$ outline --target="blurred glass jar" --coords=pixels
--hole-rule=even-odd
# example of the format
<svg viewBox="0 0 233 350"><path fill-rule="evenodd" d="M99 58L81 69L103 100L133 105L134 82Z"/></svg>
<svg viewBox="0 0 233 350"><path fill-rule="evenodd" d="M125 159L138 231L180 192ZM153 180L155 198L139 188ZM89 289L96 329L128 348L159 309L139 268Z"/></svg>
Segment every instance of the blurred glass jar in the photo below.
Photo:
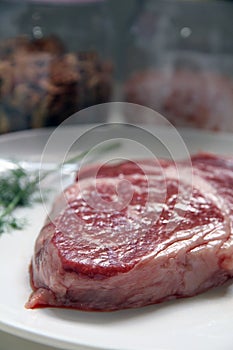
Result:
<svg viewBox="0 0 233 350"><path fill-rule="evenodd" d="M191 1L147 0L138 4L138 11L133 21L129 25L129 33L126 48L126 61L124 74L125 78L123 84L123 98L128 102L136 103L147 106L161 113L176 126L185 126L217 130L233 131L233 44L232 40L233 26L232 18L233 8L233 3L222 1Z"/></svg>
<svg viewBox="0 0 233 350"><path fill-rule="evenodd" d="M89 106L110 101L112 93L113 62L112 58L113 30L111 18L105 1L76 0L64 1L0 1L0 133L46 126L55 126L74 113ZM94 116L89 122L98 122L98 116ZM76 119L81 123L88 121Z"/></svg>

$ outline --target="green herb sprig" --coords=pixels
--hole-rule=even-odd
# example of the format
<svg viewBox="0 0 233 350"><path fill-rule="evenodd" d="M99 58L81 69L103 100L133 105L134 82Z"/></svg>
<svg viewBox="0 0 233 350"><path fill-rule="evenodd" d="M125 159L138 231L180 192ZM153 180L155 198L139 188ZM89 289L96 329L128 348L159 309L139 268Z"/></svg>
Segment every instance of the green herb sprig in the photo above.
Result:
<svg viewBox="0 0 233 350"><path fill-rule="evenodd" d="M66 161L62 164L60 164L53 169L43 172L39 175L39 171L33 172L29 172L15 162L14 164L14 168L4 172L2 176L0 176L0 234L7 232L13 229L21 229L25 226L26 220L16 218L13 211L18 207L29 206L39 198L35 196L39 191L39 183L44 180L47 176L60 170L64 165L78 162L82 160L85 156L89 154L91 150L86 150ZM117 143L112 143L93 150L93 153L103 153L108 152L120 146L120 143L116 142Z"/></svg>

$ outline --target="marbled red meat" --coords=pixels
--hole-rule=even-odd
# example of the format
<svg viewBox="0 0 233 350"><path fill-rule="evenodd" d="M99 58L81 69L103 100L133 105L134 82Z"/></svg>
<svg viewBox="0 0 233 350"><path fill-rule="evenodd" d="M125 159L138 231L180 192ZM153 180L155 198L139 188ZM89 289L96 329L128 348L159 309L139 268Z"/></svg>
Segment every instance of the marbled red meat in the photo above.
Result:
<svg viewBox="0 0 233 350"><path fill-rule="evenodd" d="M192 182L186 161L175 163L168 160L160 160L128 161L115 165L108 164L101 167L93 165L80 170L76 182L66 189L56 200L50 216L41 231L35 245L35 250L30 269L33 292L26 306L32 308L49 306L74 308L84 310L107 311L139 307L176 298L192 296L222 284L233 276L233 249L232 232L233 198L232 194L233 184L233 159L207 154L201 154L192 157ZM177 163L179 170L177 174Z"/></svg>

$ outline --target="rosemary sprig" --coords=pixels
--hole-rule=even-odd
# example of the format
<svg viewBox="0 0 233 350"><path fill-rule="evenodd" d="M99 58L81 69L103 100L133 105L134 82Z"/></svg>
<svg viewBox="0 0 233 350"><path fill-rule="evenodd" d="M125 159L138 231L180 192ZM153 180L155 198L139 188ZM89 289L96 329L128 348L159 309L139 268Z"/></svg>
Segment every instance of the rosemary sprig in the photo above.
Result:
<svg viewBox="0 0 233 350"><path fill-rule="evenodd" d="M82 160L85 156L89 154L91 150L87 150L69 159L62 164L60 164L53 169L39 174L39 172L28 172L15 162L15 168L8 171L1 176L0 177L0 234L11 230L12 229L22 229L24 226L26 221L17 219L14 215L14 210L18 207L28 206L34 202L36 198L35 195L39 190L39 182L45 179L47 176L60 170L64 165L74 163ZM105 153L110 151L119 147L121 143L115 142L117 143L112 143L93 150L92 155L98 153Z"/></svg>
<svg viewBox="0 0 233 350"><path fill-rule="evenodd" d="M0 234L11 229L20 229L24 226L25 220L21 220L17 219L13 216L13 212L16 207L29 205L32 200L33 195L38 188L38 176L33 175L28 173L22 168L18 165L16 168L6 172L0 179Z"/></svg>

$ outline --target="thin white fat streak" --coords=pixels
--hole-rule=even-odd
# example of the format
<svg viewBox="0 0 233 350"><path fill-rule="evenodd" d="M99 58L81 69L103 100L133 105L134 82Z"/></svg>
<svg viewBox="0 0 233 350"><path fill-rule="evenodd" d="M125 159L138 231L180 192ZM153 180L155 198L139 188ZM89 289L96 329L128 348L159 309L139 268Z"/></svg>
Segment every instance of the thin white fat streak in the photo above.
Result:
<svg viewBox="0 0 233 350"><path fill-rule="evenodd" d="M198 170L198 169L194 168L195 171L193 171L192 176L192 183L190 183L190 179L187 176L190 170L183 169L175 170L174 167L170 167L165 170L167 178L174 179L178 181L182 181L183 184L189 185L194 187L198 189L202 194L204 198L208 198L211 202L213 202L216 207L222 211L223 208L225 213L225 214L229 215L230 211L228 210L230 209L227 205L223 198L218 193L215 187L212 185L200 175L197 174ZM178 205L180 205L182 210L182 205L180 202ZM219 173L219 177L221 175L220 171Z"/></svg>
<svg viewBox="0 0 233 350"><path fill-rule="evenodd" d="M191 230L183 230L177 231L175 235L163 242L157 245L156 249L150 253L142 257L142 261L152 258L156 259L157 258L164 255L164 254L168 255L174 251L174 246L180 245L179 246L180 249L188 245L188 248L191 249L197 244L206 244L206 241L214 241L225 235L225 231L223 226L220 222L217 227L213 227L212 223L204 225L197 226ZM208 240L208 235L212 234L211 239L212 240ZM177 248L175 250L177 253Z"/></svg>

